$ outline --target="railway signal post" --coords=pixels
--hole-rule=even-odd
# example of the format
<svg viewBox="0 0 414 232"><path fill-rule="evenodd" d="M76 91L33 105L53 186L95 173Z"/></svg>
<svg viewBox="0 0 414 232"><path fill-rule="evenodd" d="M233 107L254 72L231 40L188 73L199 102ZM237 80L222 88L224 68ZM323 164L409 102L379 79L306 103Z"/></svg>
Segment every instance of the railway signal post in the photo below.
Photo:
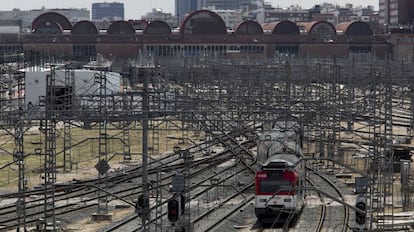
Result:
<svg viewBox="0 0 414 232"><path fill-rule="evenodd" d="M356 195L357 193L355 206L358 210L355 211L355 221L358 226L356 227L354 231L362 231L366 229L366 220L367 216L366 212L367 208L366 199L366 195L368 183L368 179L365 177L358 177L356 178L355 179L355 193Z"/></svg>
<svg viewBox="0 0 414 232"><path fill-rule="evenodd" d="M173 224L173 225L178 221L181 215L180 205L180 201L174 198L172 199L170 199L168 203L168 218Z"/></svg>
<svg viewBox="0 0 414 232"><path fill-rule="evenodd" d="M168 210L167 208L168 218L170 222L172 222L173 231L176 232L186 232L185 227L181 225L182 223L180 219L184 212L185 202L184 196L182 195L179 196L175 195L174 198L170 199L167 205Z"/></svg>
<svg viewBox="0 0 414 232"><path fill-rule="evenodd" d="M181 217L184 211L185 205L185 201L182 200L184 196L182 195L185 191L185 177L182 173L177 173L176 175L172 177L172 179L171 192L174 194L172 199L169 200L168 205L168 218L171 223L172 221L172 226L180 228L181 221Z"/></svg>
<svg viewBox="0 0 414 232"><path fill-rule="evenodd" d="M366 205L365 196L362 194L357 196L356 203L355 207L358 209L355 214L355 220L357 224L361 226L365 226L366 222Z"/></svg>
<svg viewBox="0 0 414 232"><path fill-rule="evenodd" d="M188 150L181 150L181 148L177 146L178 147L174 147L174 152L180 156L183 159L185 168L184 175L178 172L173 178L172 182L171 191L175 194L175 198L179 202L181 211L180 218L179 222L181 226L175 231L185 231L189 232L194 231L193 226L190 219L190 189L191 185L190 184L190 171L191 163L194 157Z"/></svg>

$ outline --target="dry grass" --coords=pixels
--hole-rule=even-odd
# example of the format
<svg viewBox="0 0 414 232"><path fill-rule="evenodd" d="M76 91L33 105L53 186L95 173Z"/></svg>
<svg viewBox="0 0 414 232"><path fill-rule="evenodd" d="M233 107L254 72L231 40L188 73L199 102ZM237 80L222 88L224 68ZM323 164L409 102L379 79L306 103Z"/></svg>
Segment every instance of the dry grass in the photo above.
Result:
<svg viewBox="0 0 414 232"><path fill-rule="evenodd" d="M71 132L72 144L79 144L72 148L72 160L77 164L73 166L73 171L63 172L63 129L59 128L57 132L56 146L58 171L57 176L57 182L66 182L75 179L83 179L97 177L98 173L94 166L98 161L98 143L99 131L97 127L93 127L92 129L72 128ZM172 151L174 146L178 145L182 147L190 146L189 140L178 140L177 138L185 137L183 130L171 125L166 124L158 127L159 137L159 154L163 154L167 151ZM108 158L116 154L120 154L113 157L109 163L113 169L117 169L125 167L122 154L123 150L122 143L122 130L117 129L113 126L108 126L108 137L114 139L109 139L107 144L108 148ZM25 166L26 170L25 175L28 181L27 187L31 188L43 182L41 178L42 173L41 171L44 164L44 155L30 155L25 160ZM17 190L18 182L18 167L15 163L5 168L0 169L0 191L8 191ZM36 128L32 128L24 134L24 148L25 154L33 154L35 150L40 148L44 152L44 135ZM13 161L13 157L7 153L13 153L15 148L14 137L5 133L0 135L0 167ZM98 222L92 221L91 216L82 220L72 223L67 226L68 231L94 232L111 223L110 221ZM131 145L130 149L133 161L140 161L142 150L142 132L140 126L133 126L130 130L130 141ZM123 218L132 213L133 213L133 209L118 209L112 212L113 219L112 222ZM152 151L151 149L154 145L153 135L155 134L150 130L148 134L149 138L150 156ZM194 136L194 132L184 132L193 140L198 140Z"/></svg>
<svg viewBox="0 0 414 232"><path fill-rule="evenodd" d="M73 171L67 172L63 172L63 129L58 128L57 133L56 145L58 173L57 176L57 182L64 182L69 181L75 178L79 179L90 177L94 177L98 176L95 166L98 161L98 143L99 131L97 127L93 127L92 129L72 128L71 132L72 144L78 144L72 148ZM43 175L44 155L34 155L36 149L45 150L44 139L44 134L39 131L38 128L32 128L24 134L24 150L26 155L30 154L25 160L25 174L27 181L27 187L32 188L42 182L41 176ZM108 159L112 158L109 164L113 168L122 168L123 155L122 138L122 130L118 129L113 126L108 126L108 141L107 145L108 151ZM170 151L176 146L179 141L171 138L183 137L183 131L171 125L163 125L158 128L159 136L159 154ZM18 183L18 164L13 164L0 170L0 190L16 190ZM5 133L0 136L0 167L13 162L12 154L15 149L14 137ZM141 145L142 137L141 128L137 126L130 127L130 149L133 160L141 160L142 147ZM153 131L149 131L149 147L151 156L154 144L153 135ZM188 141L184 140L185 144L180 144L180 146L189 146ZM192 136L194 133L189 132L187 136Z"/></svg>
<svg viewBox="0 0 414 232"><path fill-rule="evenodd" d="M122 210L115 210L112 214L112 221L100 221L102 222L93 221L90 216L90 218L86 218L82 220L72 223L69 227L68 225L66 229L69 231L74 231L91 232L95 232L104 227L107 226L115 221L119 220L133 213L135 211L132 209L126 209Z"/></svg>

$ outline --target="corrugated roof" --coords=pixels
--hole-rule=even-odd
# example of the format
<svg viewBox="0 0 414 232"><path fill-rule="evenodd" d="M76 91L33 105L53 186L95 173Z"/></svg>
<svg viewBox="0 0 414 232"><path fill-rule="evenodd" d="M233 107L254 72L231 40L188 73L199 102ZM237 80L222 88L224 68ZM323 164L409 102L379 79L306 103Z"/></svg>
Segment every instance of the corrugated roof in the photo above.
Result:
<svg viewBox="0 0 414 232"><path fill-rule="evenodd" d="M282 21L278 22L274 22L263 24L262 26L265 31L268 31L275 35L299 35L300 33L298 26L293 22L289 21Z"/></svg>
<svg viewBox="0 0 414 232"><path fill-rule="evenodd" d="M312 35L336 35L336 30L335 28L330 22L322 20L322 21L302 22L297 24L303 29L303 32Z"/></svg>
<svg viewBox="0 0 414 232"><path fill-rule="evenodd" d="M98 34L98 30L96 26L92 22L88 21L84 20L86 21L80 21L75 24L72 29L71 33L74 34Z"/></svg>
<svg viewBox="0 0 414 232"><path fill-rule="evenodd" d="M45 22L50 22L50 23L54 22L60 25L63 30L70 30L72 29L72 25L68 19L63 15L59 13L55 12L48 12L44 13L35 18L32 22L32 30L36 30L37 27Z"/></svg>
<svg viewBox="0 0 414 232"><path fill-rule="evenodd" d="M158 20L154 20L156 21L151 21L144 29L143 33L145 34L154 35L170 35L171 33L171 29L169 25L166 22Z"/></svg>
<svg viewBox="0 0 414 232"><path fill-rule="evenodd" d="M227 29L225 23L219 15L214 12L207 10L199 10L191 13L184 19L180 27L180 32L184 34L227 34Z"/></svg>
<svg viewBox="0 0 414 232"><path fill-rule="evenodd" d="M122 20L120 20L112 23L107 30L107 34L135 34L135 30L130 22Z"/></svg>
<svg viewBox="0 0 414 232"><path fill-rule="evenodd" d="M234 29L234 30L236 33L237 34L253 34L251 35L260 34L264 34L263 29L261 25L255 21L251 20L245 20L236 25Z"/></svg>
<svg viewBox="0 0 414 232"><path fill-rule="evenodd" d="M344 33L342 34L349 35L373 35L373 32L369 24L365 22L359 21L354 21L352 22L344 22L337 25L336 28L337 32Z"/></svg>

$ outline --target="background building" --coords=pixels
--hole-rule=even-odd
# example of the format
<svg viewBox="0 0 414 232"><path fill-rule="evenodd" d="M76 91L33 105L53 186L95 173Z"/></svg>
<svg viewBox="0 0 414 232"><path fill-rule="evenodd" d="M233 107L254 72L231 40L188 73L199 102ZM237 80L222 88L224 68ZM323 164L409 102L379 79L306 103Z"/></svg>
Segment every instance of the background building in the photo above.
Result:
<svg viewBox="0 0 414 232"><path fill-rule="evenodd" d="M224 10L220 9L208 8L208 9L217 14L221 17L226 25L226 27L230 29L234 29L236 25L243 21L244 18L248 18L248 15L245 15L243 14L244 12L240 10Z"/></svg>
<svg viewBox="0 0 414 232"><path fill-rule="evenodd" d="M282 8L275 8L269 5L265 5L264 7L259 9L255 11L256 19L259 23L267 23L281 21L287 21L300 22L309 21L310 15L309 11L297 6L296 7Z"/></svg>
<svg viewBox="0 0 414 232"><path fill-rule="evenodd" d="M179 22L177 23L179 24L182 22L186 15L187 14L193 11L197 10L197 0L175 0L175 14L178 18Z"/></svg>
<svg viewBox="0 0 414 232"><path fill-rule="evenodd" d="M63 15L73 24L80 21L85 20L90 20L90 11L84 8L82 9L71 8L69 9L54 9L40 8L42 9L37 9L25 11L18 9L14 9L11 11L0 11L0 24L4 26L6 25L19 26L22 32L30 31L33 20L40 15L49 12L55 12ZM11 22L18 22L17 24L15 23L11 24Z"/></svg>
<svg viewBox="0 0 414 232"><path fill-rule="evenodd" d="M386 31L392 30L394 28L402 28L406 27L412 29L414 18L414 0L379 0L379 23L384 29Z"/></svg>
<svg viewBox="0 0 414 232"><path fill-rule="evenodd" d="M252 1L250 0L198 0L198 8L201 9L199 8L215 7L215 9L226 10L233 10L247 8L252 4Z"/></svg>
<svg viewBox="0 0 414 232"><path fill-rule="evenodd" d="M118 20L124 20L124 4L122 3L115 2L111 3L107 3L106 2L102 3L93 3L92 6L92 21L100 21L107 20L111 21Z"/></svg>
<svg viewBox="0 0 414 232"><path fill-rule="evenodd" d="M148 13L144 16L142 16L142 19L146 21L153 21L158 20L163 21L167 23L173 28L178 27L178 20L177 16L174 16L170 13L166 13L161 10L163 9L158 8L154 8L151 10L153 11Z"/></svg>

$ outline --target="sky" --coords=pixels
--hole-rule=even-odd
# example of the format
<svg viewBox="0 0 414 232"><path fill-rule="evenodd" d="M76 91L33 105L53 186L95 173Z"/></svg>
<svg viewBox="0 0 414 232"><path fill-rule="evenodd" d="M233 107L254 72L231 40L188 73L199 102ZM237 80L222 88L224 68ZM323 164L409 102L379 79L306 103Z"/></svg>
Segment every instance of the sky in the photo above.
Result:
<svg viewBox="0 0 414 232"><path fill-rule="evenodd" d="M46 8L86 8L90 10L93 2L105 2L105 0L13 0L9 2L6 0L0 0L0 10L4 10L6 11L18 8L22 10L39 9L43 6ZM139 19L153 8L161 8L165 12L174 13L174 6L175 0L106 0L106 2L119 2L124 3L125 13L125 19ZM304 9L309 8L316 4L320 4L326 2L340 5L344 5L346 3L352 3L355 5L363 5L361 6L373 5L377 11L378 9L378 4L379 0L268 0L265 2L269 2L274 6L285 7L291 5L301 5Z"/></svg>

